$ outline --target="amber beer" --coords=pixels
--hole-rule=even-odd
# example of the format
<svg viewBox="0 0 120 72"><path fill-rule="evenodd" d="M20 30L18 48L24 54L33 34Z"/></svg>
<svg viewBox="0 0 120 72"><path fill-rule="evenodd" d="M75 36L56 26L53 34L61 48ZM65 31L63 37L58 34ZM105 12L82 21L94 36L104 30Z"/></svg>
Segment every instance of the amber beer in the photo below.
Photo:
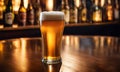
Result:
<svg viewBox="0 0 120 72"><path fill-rule="evenodd" d="M41 60L45 63L49 64L53 64L60 63L61 62L60 49L62 36L64 28L64 13L62 12L57 11L54 11L50 12L41 12L40 17L40 27L43 40L43 46L42 53L43 59Z"/></svg>

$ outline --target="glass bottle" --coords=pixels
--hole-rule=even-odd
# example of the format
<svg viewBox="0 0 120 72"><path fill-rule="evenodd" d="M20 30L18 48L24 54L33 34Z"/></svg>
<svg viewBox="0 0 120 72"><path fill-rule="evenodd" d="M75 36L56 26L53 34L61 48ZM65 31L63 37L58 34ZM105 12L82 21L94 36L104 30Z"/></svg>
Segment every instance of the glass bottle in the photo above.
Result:
<svg viewBox="0 0 120 72"><path fill-rule="evenodd" d="M3 22L3 13L5 9L4 0L0 0L0 24L4 23Z"/></svg>
<svg viewBox="0 0 120 72"><path fill-rule="evenodd" d="M117 0L115 0L115 2L114 6L115 4L114 9L114 16L115 20L119 20L120 18L120 13L119 8L120 10L119 5L119 1Z"/></svg>
<svg viewBox="0 0 120 72"><path fill-rule="evenodd" d="M13 8L14 14L15 16L13 24L14 23L13 27L14 26L18 26L18 12L21 0L12 0Z"/></svg>
<svg viewBox="0 0 120 72"><path fill-rule="evenodd" d="M86 4L86 0L82 1L84 0L80 0L80 3L78 11L78 21L79 23L83 23L87 22L87 11Z"/></svg>
<svg viewBox="0 0 120 72"><path fill-rule="evenodd" d="M62 0L62 12L64 12L65 18L65 23L68 24L70 19L70 16L69 18L70 14L68 2L68 0Z"/></svg>
<svg viewBox="0 0 120 72"><path fill-rule="evenodd" d="M27 25L34 25L34 9L32 5L31 0L29 0L28 6L27 9Z"/></svg>
<svg viewBox="0 0 120 72"><path fill-rule="evenodd" d="M92 17L92 22L95 23L102 22L102 9L99 4L100 0L94 0L93 3L94 1L92 8L92 14L91 19Z"/></svg>
<svg viewBox="0 0 120 72"><path fill-rule="evenodd" d="M104 13L105 11L104 15L105 13L104 17L103 17L105 22L109 21L113 21L114 20L114 16L113 5L112 0L106 0L104 8Z"/></svg>
<svg viewBox="0 0 120 72"><path fill-rule="evenodd" d="M27 17L26 13L27 11L25 7L24 6L24 0L21 0L20 7L18 11L18 25L21 26L25 26L26 24L26 15Z"/></svg>
<svg viewBox="0 0 120 72"><path fill-rule="evenodd" d="M69 23L77 23L78 21L78 10L76 6L75 7L75 3L74 0L69 0L70 12L70 19Z"/></svg>
<svg viewBox="0 0 120 72"><path fill-rule="evenodd" d="M12 27L12 26L14 19L14 15L13 11L12 0L9 0L6 7L4 14L4 27Z"/></svg>
<svg viewBox="0 0 120 72"><path fill-rule="evenodd" d="M35 25L39 25L40 23L39 19L40 15L40 11L41 13L42 11L40 3L40 0L35 0L33 7L34 7L34 15L35 13L34 22Z"/></svg>
<svg viewBox="0 0 120 72"><path fill-rule="evenodd" d="M87 13L88 22L91 23L92 21L92 20L91 16L92 12L93 0L86 0Z"/></svg>

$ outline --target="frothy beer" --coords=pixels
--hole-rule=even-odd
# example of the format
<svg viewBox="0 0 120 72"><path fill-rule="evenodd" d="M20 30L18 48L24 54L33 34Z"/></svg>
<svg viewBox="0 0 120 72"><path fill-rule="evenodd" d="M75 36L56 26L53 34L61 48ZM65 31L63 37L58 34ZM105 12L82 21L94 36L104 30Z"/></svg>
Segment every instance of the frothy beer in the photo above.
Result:
<svg viewBox="0 0 120 72"><path fill-rule="evenodd" d="M64 14L63 12L53 11L51 12L42 12L40 15L40 25L41 33L43 40L43 44L42 55L43 59L42 61L48 64L57 63L61 60L60 53L60 49L62 36L64 28Z"/></svg>

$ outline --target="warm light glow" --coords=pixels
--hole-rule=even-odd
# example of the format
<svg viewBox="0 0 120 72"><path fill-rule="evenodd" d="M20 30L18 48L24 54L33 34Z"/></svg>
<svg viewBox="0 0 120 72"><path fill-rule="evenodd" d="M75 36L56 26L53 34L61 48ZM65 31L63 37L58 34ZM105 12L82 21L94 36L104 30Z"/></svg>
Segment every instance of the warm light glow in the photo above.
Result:
<svg viewBox="0 0 120 72"><path fill-rule="evenodd" d="M4 0L0 0L0 19L3 19L3 12L5 9ZM1 28L1 27L0 26L0 28Z"/></svg>
<svg viewBox="0 0 120 72"><path fill-rule="evenodd" d="M108 46L112 46L112 38L108 38L107 41Z"/></svg>
<svg viewBox="0 0 120 72"><path fill-rule="evenodd" d="M78 6L79 8L80 0L75 0L75 4L77 8Z"/></svg>
<svg viewBox="0 0 120 72"><path fill-rule="evenodd" d="M15 48L20 48L20 40L14 40L12 43Z"/></svg>
<svg viewBox="0 0 120 72"><path fill-rule="evenodd" d="M21 61L20 62L22 70L26 71L27 62L26 64L27 60L26 62L26 40L22 39L21 40L21 51L20 53L21 57L20 55L21 59L20 57Z"/></svg>
<svg viewBox="0 0 120 72"><path fill-rule="evenodd" d="M4 44L0 43L0 53L4 52L3 51L3 45Z"/></svg>
<svg viewBox="0 0 120 72"><path fill-rule="evenodd" d="M104 46L104 42L105 44L104 39L105 41L104 37L101 37L100 40L100 47L103 48Z"/></svg>
<svg viewBox="0 0 120 72"><path fill-rule="evenodd" d="M108 20L113 20L113 16L112 13L113 15L112 7L113 6L109 6L107 12Z"/></svg>
<svg viewBox="0 0 120 72"><path fill-rule="evenodd" d="M105 0L101 0L101 7L103 7L105 3Z"/></svg>
<svg viewBox="0 0 120 72"><path fill-rule="evenodd" d="M52 65L47 66L49 67L49 72L53 72L52 69L53 71Z"/></svg>
<svg viewBox="0 0 120 72"><path fill-rule="evenodd" d="M54 3L54 0L48 0L45 2L47 2L46 6L48 11L52 11L53 9L54 4L53 6Z"/></svg>
<svg viewBox="0 0 120 72"><path fill-rule="evenodd" d="M13 24L12 28L13 27L14 28L18 28L18 24Z"/></svg>
<svg viewBox="0 0 120 72"><path fill-rule="evenodd" d="M79 50L79 38L78 37L74 37L74 46L76 50Z"/></svg>
<svg viewBox="0 0 120 72"><path fill-rule="evenodd" d="M0 62L3 57L4 52L3 54L4 49L3 45L4 47L3 43L0 43Z"/></svg>
<svg viewBox="0 0 120 72"><path fill-rule="evenodd" d="M65 43L66 45L70 45L70 38L71 37L67 36L65 38Z"/></svg>
<svg viewBox="0 0 120 72"><path fill-rule="evenodd" d="M26 9L28 5L28 0L24 0L24 5Z"/></svg>
<svg viewBox="0 0 120 72"><path fill-rule="evenodd" d="M70 36L65 36L64 43L65 41L65 48L67 46L71 46L67 48L64 49L67 49L65 50L72 48L73 46L75 50L79 50L79 38L78 37Z"/></svg>
<svg viewBox="0 0 120 72"><path fill-rule="evenodd" d="M99 48L99 38L98 37L94 37L95 48Z"/></svg>
<svg viewBox="0 0 120 72"><path fill-rule="evenodd" d="M13 11L18 11L19 10L20 2L22 1L18 0L12 0L13 7Z"/></svg>
<svg viewBox="0 0 120 72"><path fill-rule="evenodd" d="M22 39L21 40L21 56L22 58L20 59L24 60L25 55L26 51L26 40Z"/></svg>
<svg viewBox="0 0 120 72"><path fill-rule="evenodd" d="M12 0L13 7L13 11L16 12L18 11L20 6L21 0ZM28 5L28 0L24 0L24 5L26 9Z"/></svg>
<svg viewBox="0 0 120 72"><path fill-rule="evenodd" d="M81 20L83 21L87 21L87 9L85 7L81 12L82 17Z"/></svg>
<svg viewBox="0 0 120 72"><path fill-rule="evenodd" d="M102 21L102 12L99 10L95 12L93 12L93 21L98 22Z"/></svg>
<svg viewBox="0 0 120 72"><path fill-rule="evenodd" d="M0 29L3 29L5 27L2 25L0 25Z"/></svg>
<svg viewBox="0 0 120 72"><path fill-rule="evenodd" d="M18 66L15 66L19 68L17 69L19 69L23 72L26 72L27 70L27 64L26 51L26 40L25 39L21 39L17 41L14 41L13 44L15 44L14 47L15 45L15 49L13 53L13 55L15 63L17 63ZM21 46L16 46L17 45L19 45ZM15 43L16 42L18 43Z"/></svg>

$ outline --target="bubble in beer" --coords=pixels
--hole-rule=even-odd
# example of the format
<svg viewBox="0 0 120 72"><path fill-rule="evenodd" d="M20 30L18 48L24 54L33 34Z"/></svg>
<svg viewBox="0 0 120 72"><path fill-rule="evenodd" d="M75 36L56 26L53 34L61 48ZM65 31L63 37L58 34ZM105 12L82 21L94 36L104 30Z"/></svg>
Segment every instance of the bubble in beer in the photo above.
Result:
<svg viewBox="0 0 120 72"><path fill-rule="evenodd" d="M40 21L47 20L64 20L64 13L59 11L53 11L49 12L41 12L40 15Z"/></svg>

